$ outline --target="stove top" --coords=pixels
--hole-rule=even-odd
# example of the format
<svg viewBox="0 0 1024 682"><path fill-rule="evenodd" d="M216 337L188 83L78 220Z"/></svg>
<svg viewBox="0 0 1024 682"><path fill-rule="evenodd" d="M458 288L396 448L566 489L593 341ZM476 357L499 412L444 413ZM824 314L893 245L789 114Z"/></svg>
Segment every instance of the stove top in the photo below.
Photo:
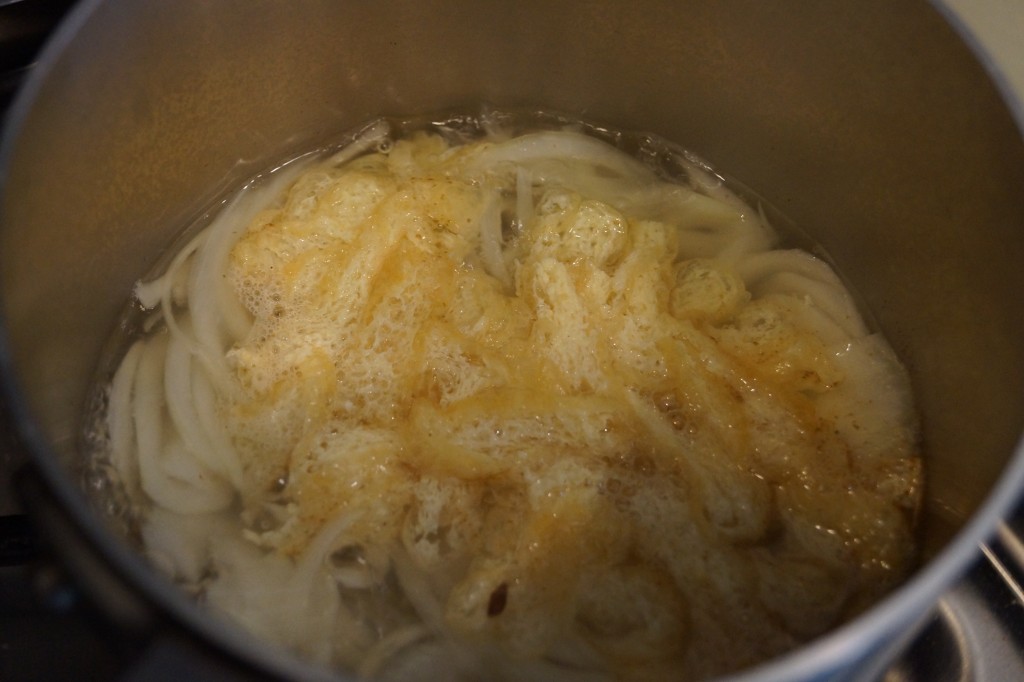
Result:
<svg viewBox="0 0 1024 682"><path fill-rule="evenodd" d="M11 682L63 679L124 680L126 666L114 636L103 628L60 571L39 554L26 518L20 514L10 477L18 466L0 429L0 680ZM883 682L992 682L1024 678L1024 503L1001 527L992 542L979 548L978 559L969 572L940 599L927 626L883 677ZM0 111L6 109L42 43L72 4L71 0L0 0ZM945 2L955 10L968 8L967 0ZM1015 53L1024 64L1024 50ZM985 23L985 15L971 21ZM1024 3L1019 14L1024 20ZM996 0L982 0L990 6Z"/></svg>

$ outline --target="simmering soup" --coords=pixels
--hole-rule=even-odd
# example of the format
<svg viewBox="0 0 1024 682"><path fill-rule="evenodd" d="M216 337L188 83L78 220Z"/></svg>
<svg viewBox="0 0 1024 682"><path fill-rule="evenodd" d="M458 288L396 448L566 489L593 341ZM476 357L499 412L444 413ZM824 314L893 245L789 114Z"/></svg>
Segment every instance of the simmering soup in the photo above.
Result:
<svg viewBox="0 0 1024 682"><path fill-rule="evenodd" d="M96 466L121 489L148 557L206 605L255 634L315 661L376 679L632 680L699 679L742 668L797 646L861 611L905 577L912 566L923 473L907 375L884 339L867 327L850 293L825 260L783 245L763 214L725 186L709 168L667 142L548 117L531 128L495 114L416 126L378 120L331 154L300 158L250 183L155 276L136 287L140 333L123 346L106 387Z"/></svg>

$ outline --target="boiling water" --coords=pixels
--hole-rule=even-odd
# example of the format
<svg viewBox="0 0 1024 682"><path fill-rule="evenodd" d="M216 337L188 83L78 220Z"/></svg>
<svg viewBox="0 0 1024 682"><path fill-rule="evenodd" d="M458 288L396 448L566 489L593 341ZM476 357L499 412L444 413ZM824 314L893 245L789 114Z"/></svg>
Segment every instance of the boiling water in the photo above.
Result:
<svg viewBox="0 0 1024 682"><path fill-rule="evenodd" d="M253 632L310 659L375 677L399 679L425 669L469 679L497 670L507 679L703 678L749 665L798 645L863 609L909 572L922 479L907 377L883 339L866 325L848 289L822 259L782 246L763 205L690 154L652 135L623 133L553 115L490 114L373 123L338 148L305 157L259 179L207 224L194 226L140 286L98 382L89 484L151 560L203 601ZM785 239L806 244L789 226Z"/></svg>

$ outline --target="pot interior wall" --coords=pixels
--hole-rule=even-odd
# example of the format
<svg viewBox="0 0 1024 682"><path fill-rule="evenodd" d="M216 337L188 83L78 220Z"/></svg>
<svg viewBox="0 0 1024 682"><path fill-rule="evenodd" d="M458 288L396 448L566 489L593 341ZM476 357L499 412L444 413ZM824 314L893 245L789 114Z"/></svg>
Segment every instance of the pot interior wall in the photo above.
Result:
<svg viewBox="0 0 1024 682"><path fill-rule="evenodd" d="M855 287L910 369L922 411L929 472L928 510L935 546L981 503L1011 457L1024 413L1024 154L1019 132L980 67L929 5L923 3L855 2L551 2L483 3L310 1L300 4L244 1L161 3L109 2L79 10L77 34L62 34L63 52L50 51L33 98L24 100L7 147L7 176L1 207L0 267L9 359L28 410L45 439L65 461L73 461L84 397L101 349L134 283L187 223L227 189L254 172L380 115L416 114L489 103L497 107L543 106L621 128L651 131L683 144L756 191L819 240Z"/></svg>

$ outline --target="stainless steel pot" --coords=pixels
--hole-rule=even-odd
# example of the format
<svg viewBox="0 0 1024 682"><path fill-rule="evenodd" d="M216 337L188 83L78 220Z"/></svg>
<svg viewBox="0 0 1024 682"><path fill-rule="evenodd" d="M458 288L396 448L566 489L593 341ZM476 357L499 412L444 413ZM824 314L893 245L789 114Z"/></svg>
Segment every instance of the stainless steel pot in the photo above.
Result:
<svg viewBox="0 0 1024 682"><path fill-rule="evenodd" d="M977 556L977 547L1019 495L1024 481L1024 455L1018 443L1024 422L1024 152L1020 132L993 85L941 15L925 2L794 0L786 3L582 0L501 2L193 0L163 3L88 0L78 7L49 45L10 117L2 150L0 212L0 363L5 411L28 463L21 480L26 502L72 573L146 652L138 666L184 666L182 651L198 652L222 676L236 664L248 673L306 677L322 675L207 617L145 565L125 540L108 528L75 477L83 404L101 349L134 282L211 199L254 172L376 116L424 113L488 103L497 107L542 106L622 128L654 132L688 147L754 189L803 227L830 252L909 367L921 409L927 458L926 563L904 587L862 617L796 652L739 676L744 680L870 680L923 621L939 595Z"/></svg>

